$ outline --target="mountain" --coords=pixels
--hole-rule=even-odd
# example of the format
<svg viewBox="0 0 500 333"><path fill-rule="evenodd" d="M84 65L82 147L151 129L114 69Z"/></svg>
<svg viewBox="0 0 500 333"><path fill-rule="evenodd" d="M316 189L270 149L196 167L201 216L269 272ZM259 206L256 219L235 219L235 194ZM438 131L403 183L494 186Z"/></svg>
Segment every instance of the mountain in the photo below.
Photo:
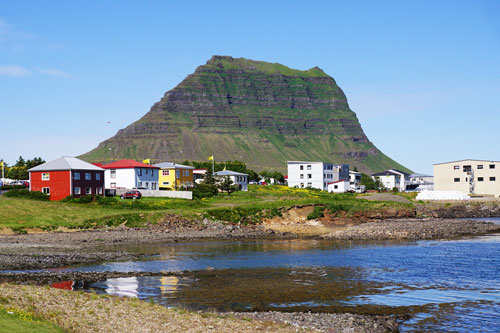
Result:
<svg viewBox="0 0 500 333"><path fill-rule="evenodd" d="M116 135L102 142L93 150L80 156L84 160L95 162L106 162L120 158L143 159L150 158L154 161L166 161L181 162L187 160L205 160L213 154L216 161L243 160L249 168L259 171L267 169L286 172L286 160L321 161L339 163L348 163L361 171L369 173L395 168L405 171L410 171L385 155L371 143L363 131L355 113L350 109L345 95L333 78L317 67L305 71L292 69L280 64L223 56L214 56L204 65L200 66L173 89L169 91L140 119L125 128L118 131Z"/></svg>

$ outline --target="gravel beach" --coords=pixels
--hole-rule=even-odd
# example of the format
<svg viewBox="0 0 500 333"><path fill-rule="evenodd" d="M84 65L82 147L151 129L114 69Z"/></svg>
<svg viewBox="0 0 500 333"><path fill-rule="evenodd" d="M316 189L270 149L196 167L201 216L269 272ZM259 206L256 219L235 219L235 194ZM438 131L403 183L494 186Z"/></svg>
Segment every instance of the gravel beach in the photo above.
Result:
<svg viewBox="0 0 500 333"><path fill-rule="evenodd" d="M453 238L466 235L478 235L490 233L500 232L500 224L495 224L491 222L487 222L455 219L395 219L393 220L383 220L350 226L323 236L324 239L349 240L409 240L432 239L444 239Z"/></svg>

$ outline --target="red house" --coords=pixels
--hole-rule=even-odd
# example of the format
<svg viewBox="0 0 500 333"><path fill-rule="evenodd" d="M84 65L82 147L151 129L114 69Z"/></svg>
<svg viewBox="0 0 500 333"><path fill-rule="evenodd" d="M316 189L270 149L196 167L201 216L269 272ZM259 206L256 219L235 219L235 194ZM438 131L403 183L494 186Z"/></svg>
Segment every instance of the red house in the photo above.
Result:
<svg viewBox="0 0 500 333"><path fill-rule="evenodd" d="M73 157L62 157L55 160L37 166L28 170L30 179L30 191L39 191L50 195L50 200L60 200L70 195L77 197L84 195L103 195L104 183L104 169Z"/></svg>

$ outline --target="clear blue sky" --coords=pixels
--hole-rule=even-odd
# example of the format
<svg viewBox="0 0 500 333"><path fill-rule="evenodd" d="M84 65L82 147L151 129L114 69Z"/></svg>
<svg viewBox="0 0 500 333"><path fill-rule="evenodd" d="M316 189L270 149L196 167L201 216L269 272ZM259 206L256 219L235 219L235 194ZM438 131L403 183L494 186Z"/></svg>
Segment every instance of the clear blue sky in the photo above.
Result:
<svg viewBox="0 0 500 333"><path fill-rule="evenodd" d="M0 157L13 164L20 154L25 158L40 156L48 160L64 155L78 155L91 149L146 113L161 96L215 54L281 63L293 68L307 69L317 65L333 77L345 92L366 133L376 146L395 160L418 172L432 173L432 163L468 158L500 160L499 126L500 122L500 1L310 1L152 1L6 1L0 1L0 109L2 121Z"/></svg>

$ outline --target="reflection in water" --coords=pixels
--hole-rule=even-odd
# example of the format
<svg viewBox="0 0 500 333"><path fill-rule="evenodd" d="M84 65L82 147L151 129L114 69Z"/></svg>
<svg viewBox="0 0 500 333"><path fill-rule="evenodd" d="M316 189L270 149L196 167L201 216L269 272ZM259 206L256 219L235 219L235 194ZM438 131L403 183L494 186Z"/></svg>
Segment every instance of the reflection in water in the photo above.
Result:
<svg viewBox="0 0 500 333"><path fill-rule="evenodd" d="M104 264L98 266L73 268L73 270L170 271L192 270L179 276L141 277L130 279L113 279L88 285L79 284L78 289L88 289L97 292L151 299L163 305L196 309L209 309L242 311L265 310L371 313L376 314L412 314L414 318L403 325L402 330L443 330L464 332L477 331L500 331L500 235L490 235L457 240L405 242L342 242L311 240L273 241L224 241L158 245L149 247L146 252L158 254L152 260ZM214 270L204 270L211 266Z"/></svg>

